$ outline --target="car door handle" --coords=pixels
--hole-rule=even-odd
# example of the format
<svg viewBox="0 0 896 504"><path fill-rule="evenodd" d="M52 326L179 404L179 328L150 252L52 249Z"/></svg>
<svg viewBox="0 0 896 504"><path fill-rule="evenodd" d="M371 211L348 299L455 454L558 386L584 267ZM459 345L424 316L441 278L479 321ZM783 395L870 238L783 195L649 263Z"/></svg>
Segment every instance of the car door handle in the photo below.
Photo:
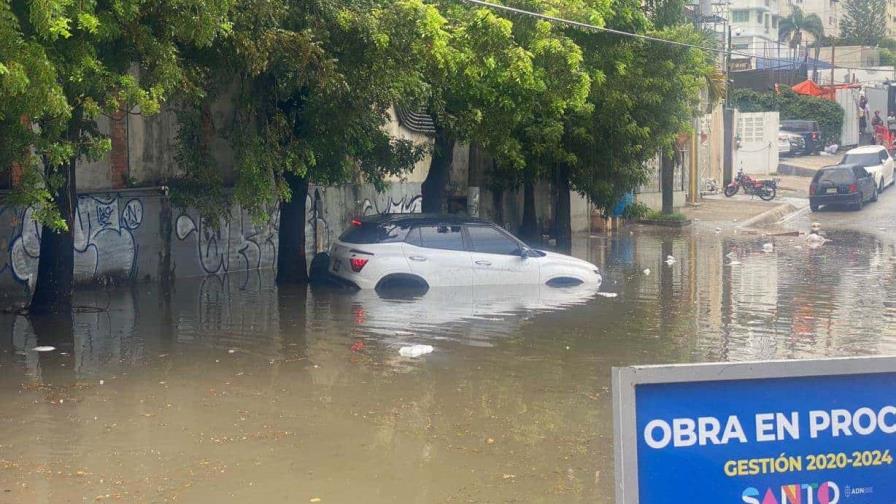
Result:
<svg viewBox="0 0 896 504"><path fill-rule="evenodd" d="M492 263L490 261L484 260L479 260L475 261L475 264L485 266L490 266Z"/></svg>
<svg viewBox="0 0 896 504"><path fill-rule="evenodd" d="M426 257L420 256L409 256L408 259L413 261L422 262L426 261L427 259Z"/></svg>

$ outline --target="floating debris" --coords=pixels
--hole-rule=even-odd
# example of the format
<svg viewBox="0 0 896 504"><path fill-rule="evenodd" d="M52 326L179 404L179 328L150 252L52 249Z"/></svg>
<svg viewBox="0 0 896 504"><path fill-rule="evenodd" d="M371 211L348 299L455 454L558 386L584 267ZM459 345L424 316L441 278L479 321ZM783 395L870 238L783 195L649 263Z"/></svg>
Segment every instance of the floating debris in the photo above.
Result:
<svg viewBox="0 0 896 504"><path fill-rule="evenodd" d="M411 346L407 346L399 348L399 355L406 357L418 357L427 354L432 353L434 349L431 345L413 345Z"/></svg>
<svg viewBox="0 0 896 504"><path fill-rule="evenodd" d="M607 298L615 298L619 295L617 293L609 292L598 292L597 295Z"/></svg>
<svg viewBox="0 0 896 504"><path fill-rule="evenodd" d="M32 349L32 351L39 352L51 352L56 350L56 347L52 346L37 346Z"/></svg>
<svg viewBox="0 0 896 504"><path fill-rule="evenodd" d="M649 276L651 272L652 271L648 268L647 268L643 270L643 274L647 276Z"/></svg>
<svg viewBox="0 0 896 504"><path fill-rule="evenodd" d="M763 252L768 253L772 253L774 250L774 245L771 243L766 243L762 246Z"/></svg>
<svg viewBox="0 0 896 504"><path fill-rule="evenodd" d="M734 266L739 265L742 263L739 261L732 261L727 264L729 266Z"/></svg>
<svg viewBox="0 0 896 504"><path fill-rule="evenodd" d="M665 263L670 266L672 266L674 263L675 265L676 260L672 255L668 255L665 261Z"/></svg>

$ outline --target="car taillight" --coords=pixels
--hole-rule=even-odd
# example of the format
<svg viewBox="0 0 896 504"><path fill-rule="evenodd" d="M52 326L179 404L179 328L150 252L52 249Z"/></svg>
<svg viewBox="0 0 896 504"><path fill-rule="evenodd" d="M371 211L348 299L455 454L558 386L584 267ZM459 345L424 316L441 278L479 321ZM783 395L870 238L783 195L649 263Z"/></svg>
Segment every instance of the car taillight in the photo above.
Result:
<svg viewBox="0 0 896 504"><path fill-rule="evenodd" d="M363 224L362 223L360 219L354 218L353 220L352 218L351 225L354 227L359 227Z"/></svg>
<svg viewBox="0 0 896 504"><path fill-rule="evenodd" d="M849 191L850 193L854 193L858 192L858 189L857 184L850 184L849 187Z"/></svg>
<svg viewBox="0 0 896 504"><path fill-rule="evenodd" d="M813 140L817 140L818 138L818 134L817 132L813 132L812 134L812 138Z"/></svg>
<svg viewBox="0 0 896 504"><path fill-rule="evenodd" d="M356 273L361 271L368 262L369 260L365 258L350 258L350 262L351 268Z"/></svg>
<svg viewBox="0 0 896 504"><path fill-rule="evenodd" d="M811 195L815 195L817 190L817 184L813 183L810 185L809 194Z"/></svg>

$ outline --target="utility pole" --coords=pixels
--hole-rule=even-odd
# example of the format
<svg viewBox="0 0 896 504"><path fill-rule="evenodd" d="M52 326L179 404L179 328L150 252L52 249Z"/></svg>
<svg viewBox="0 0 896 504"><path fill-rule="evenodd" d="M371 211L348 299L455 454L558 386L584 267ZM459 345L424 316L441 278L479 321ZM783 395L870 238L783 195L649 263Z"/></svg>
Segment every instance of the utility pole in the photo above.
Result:
<svg viewBox="0 0 896 504"><path fill-rule="evenodd" d="M832 39L831 44L832 42L831 51L831 86L835 85L835 79L834 74L836 65L835 64L835 56L836 42Z"/></svg>

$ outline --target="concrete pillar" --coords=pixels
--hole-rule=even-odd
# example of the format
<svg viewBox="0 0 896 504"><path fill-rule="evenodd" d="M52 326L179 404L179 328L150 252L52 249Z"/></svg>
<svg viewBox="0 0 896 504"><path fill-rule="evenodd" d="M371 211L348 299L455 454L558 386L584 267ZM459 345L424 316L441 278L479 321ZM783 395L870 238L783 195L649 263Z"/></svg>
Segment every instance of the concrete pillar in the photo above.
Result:
<svg viewBox="0 0 896 504"><path fill-rule="evenodd" d="M123 105L120 109L111 115L110 128L110 136L112 147L110 155L110 172L109 183L112 188L123 188L127 186L129 171L129 163L127 118L128 114L127 107Z"/></svg>

